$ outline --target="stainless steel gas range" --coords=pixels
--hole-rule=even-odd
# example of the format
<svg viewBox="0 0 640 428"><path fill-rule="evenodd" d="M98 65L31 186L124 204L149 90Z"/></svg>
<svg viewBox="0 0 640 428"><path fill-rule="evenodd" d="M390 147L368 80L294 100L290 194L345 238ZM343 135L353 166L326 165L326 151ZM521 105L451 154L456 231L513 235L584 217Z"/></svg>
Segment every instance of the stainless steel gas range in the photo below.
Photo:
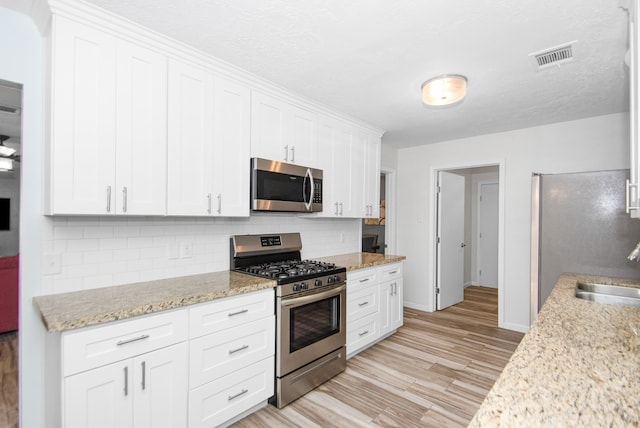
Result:
<svg viewBox="0 0 640 428"><path fill-rule="evenodd" d="M277 281L276 294L276 364L275 395L272 402L280 409L342 371L346 368L346 269L333 264L301 259L302 244L299 232L267 235L236 235L231 238L231 268L236 271L258 276L272 278Z"/></svg>

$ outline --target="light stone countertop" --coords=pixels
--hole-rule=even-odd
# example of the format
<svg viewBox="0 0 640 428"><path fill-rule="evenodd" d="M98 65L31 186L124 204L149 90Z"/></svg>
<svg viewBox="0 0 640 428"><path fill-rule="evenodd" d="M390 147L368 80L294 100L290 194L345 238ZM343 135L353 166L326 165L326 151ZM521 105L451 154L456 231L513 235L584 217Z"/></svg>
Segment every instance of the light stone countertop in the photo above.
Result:
<svg viewBox="0 0 640 428"><path fill-rule="evenodd" d="M537 319L523 339L471 422L469 427L530 427L534 426L555 427L640 426L640 339L633 331L640 333L640 308L625 307L585 301L574 296L576 281L586 281L640 287L640 280L619 279L575 274L563 274L543 306Z"/></svg>
<svg viewBox="0 0 640 428"><path fill-rule="evenodd" d="M338 266L346 267L347 271L355 270L387 264L398 262L405 260L405 256L404 256L360 252L356 253L352 253L327 257L317 258L315 260L332 263Z"/></svg>
<svg viewBox="0 0 640 428"><path fill-rule="evenodd" d="M101 288L59 294L34 297L34 303L40 311L42 319L48 331L57 332L143 315L159 311L177 308L240 294L272 288L277 284L274 280L228 271L218 272Z"/></svg>

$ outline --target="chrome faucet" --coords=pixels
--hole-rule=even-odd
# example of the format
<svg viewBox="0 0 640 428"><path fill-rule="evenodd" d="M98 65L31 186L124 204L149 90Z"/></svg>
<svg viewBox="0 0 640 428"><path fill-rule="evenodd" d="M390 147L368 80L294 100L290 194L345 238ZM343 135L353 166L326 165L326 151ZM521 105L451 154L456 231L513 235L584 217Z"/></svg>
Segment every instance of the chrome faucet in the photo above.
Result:
<svg viewBox="0 0 640 428"><path fill-rule="evenodd" d="M640 241L636 246L634 250L631 252L627 258L629 259L627 260L633 261L640 262Z"/></svg>

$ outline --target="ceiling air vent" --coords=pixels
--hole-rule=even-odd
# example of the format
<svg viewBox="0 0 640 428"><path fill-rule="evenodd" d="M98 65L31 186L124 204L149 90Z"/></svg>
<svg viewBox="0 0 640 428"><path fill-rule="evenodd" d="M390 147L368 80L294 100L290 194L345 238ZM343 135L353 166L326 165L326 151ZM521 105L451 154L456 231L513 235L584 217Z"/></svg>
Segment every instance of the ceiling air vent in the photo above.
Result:
<svg viewBox="0 0 640 428"><path fill-rule="evenodd" d="M540 70L559 65L574 61L574 46L578 41L573 41L568 43L530 54L529 55L535 69Z"/></svg>

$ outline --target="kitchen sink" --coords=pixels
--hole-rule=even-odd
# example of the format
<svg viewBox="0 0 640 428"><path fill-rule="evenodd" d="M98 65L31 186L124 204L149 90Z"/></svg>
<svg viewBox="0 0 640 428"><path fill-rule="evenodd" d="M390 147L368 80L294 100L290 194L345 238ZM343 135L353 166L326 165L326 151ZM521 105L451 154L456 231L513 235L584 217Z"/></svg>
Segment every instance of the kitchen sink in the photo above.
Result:
<svg viewBox="0 0 640 428"><path fill-rule="evenodd" d="M611 304L623 306L627 306L640 307L640 288L636 288L589 282L577 282L575 290L575 296L582 299L592 301L599 303Z"/></svg>

